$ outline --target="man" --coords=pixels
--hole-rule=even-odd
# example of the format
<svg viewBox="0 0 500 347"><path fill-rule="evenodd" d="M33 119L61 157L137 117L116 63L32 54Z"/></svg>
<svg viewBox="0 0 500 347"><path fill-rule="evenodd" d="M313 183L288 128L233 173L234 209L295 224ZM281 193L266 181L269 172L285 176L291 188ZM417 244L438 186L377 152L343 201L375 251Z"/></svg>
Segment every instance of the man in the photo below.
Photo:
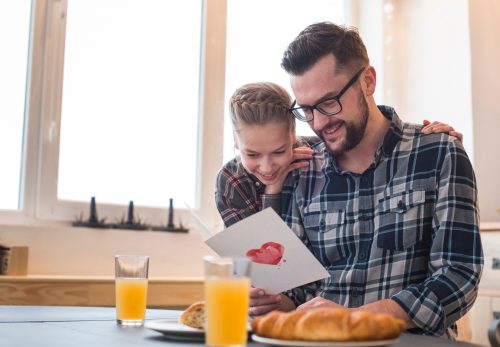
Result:
<svg viewBox="0 0 500 347"><path fill-rule="evenodd" d="M296 308L307 309L325 306L341 306L378 312L389 312L406 321L408 328L420 333L453 337L456 331L455 322L468 311L476 298L483 262L478 216L476 182L471 164L460 142L447 134L422 135L421 126L402 122L392 107L377 106L373 97L376 85L376 70L370 65L366 49L357 31L328 23L317 23L308 27L290 44L283 57L282 66L290 75L291 86L296 98L291 109L296 118L307 122L323 142L315 147L315 154L308 168L301 171L295 184L283 187L282 206L290 206L281 216L329 271L331 277L292 290L286 295L271 296L256 288L251 291L251 314L259 315L274 309L289 310Z"/></svg>

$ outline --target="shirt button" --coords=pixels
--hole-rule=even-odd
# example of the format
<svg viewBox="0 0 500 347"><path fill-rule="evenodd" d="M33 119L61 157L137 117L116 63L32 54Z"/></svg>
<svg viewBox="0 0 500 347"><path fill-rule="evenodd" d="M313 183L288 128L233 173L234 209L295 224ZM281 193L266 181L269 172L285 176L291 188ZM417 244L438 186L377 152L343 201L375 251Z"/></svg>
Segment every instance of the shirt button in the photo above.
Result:
<svg viewBox="0 0 500 347"><path fill-rule="evenodd" d="M323 227L325 226L325 221L323 220L320 221L320 226Z"/></svg>
<svg viewBox="0 0 500 347"><path fill-rule="evenodd" d="M366 253L362 252L360 253L359 254L359 258L360 260L364 260L366 257Z"/></svg>
<svg viewBox="0 0 500 347"><path fill-rule="evenodd" d="M403 200L400 200L398 203L397 207L400 209L402 209L402 210L406 208L406 205Z"/></svg>
<svg viewBox="0 0 500 347"><path fill-rule="evenodd" d="M259 182L255 182L256 187L260 187L261 183Z"/></svg>

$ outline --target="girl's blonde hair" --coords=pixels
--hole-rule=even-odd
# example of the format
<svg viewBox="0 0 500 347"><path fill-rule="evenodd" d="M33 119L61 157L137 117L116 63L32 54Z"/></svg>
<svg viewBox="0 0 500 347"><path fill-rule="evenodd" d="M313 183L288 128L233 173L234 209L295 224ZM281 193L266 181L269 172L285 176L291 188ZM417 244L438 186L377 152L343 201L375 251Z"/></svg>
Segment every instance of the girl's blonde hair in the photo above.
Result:
<svg viewBox="0 0 500 347"><path fill-rule="evenodd" d="M229 103L230 114L234 132L237 133L242 125L262 125L271 122L278 122L284 124L291 132L295 132L295 118L289 110L292 102L289 93L282 87L274 83L268 82L260 82L258 83L252 83L244 85L236 90L231 97Z"/></svg>

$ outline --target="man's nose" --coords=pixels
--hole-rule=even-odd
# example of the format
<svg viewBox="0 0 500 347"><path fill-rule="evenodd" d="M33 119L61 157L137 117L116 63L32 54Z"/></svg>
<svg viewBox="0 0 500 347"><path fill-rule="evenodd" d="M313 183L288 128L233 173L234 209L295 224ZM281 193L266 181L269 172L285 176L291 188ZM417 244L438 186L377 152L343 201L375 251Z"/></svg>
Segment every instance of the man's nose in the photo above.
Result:
<svg viewBox="0 0 500 347"><path fill-rule="evenodd" d="M314 109L313 112L313 120L311 126L313 130L318 132L322 130L327 123L328 125L329 119L330 117L323 114L316 109Z"/></svg>

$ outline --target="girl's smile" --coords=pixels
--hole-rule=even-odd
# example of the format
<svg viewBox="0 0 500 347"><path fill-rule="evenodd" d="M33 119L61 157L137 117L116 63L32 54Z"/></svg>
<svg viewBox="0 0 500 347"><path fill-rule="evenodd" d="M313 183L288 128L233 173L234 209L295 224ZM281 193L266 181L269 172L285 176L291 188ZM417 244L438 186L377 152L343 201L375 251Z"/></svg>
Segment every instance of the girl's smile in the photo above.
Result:
<svg viewBox="0 0 500 347"><path fill-rule="evenodd" d="M256 176L263 184L267 185L272 184L289 165L292 159L293 153L292 148L294 141L294 133L278 122L269 122L262 125L245 125L241 126L237 133L237 147L241 153L241 160L244 168L250 173Z"/></svg>

